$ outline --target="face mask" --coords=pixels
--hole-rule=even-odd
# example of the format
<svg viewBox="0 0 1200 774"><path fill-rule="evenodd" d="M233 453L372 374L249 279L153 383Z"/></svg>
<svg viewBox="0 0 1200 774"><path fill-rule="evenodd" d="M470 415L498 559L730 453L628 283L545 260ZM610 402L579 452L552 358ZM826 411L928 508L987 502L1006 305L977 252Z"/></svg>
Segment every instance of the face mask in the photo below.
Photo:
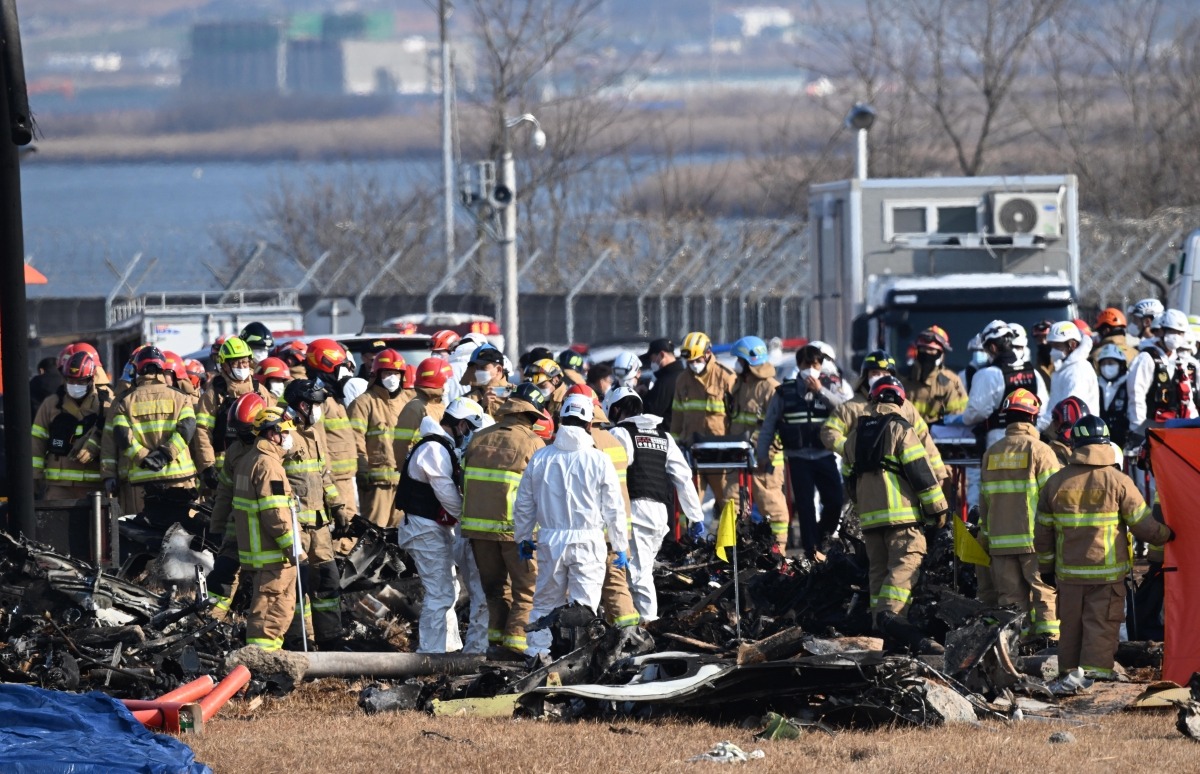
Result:
<svg viewBox="0 0 1200 774"><path fill-rule="evenodd" d="M650 368L652 373L656 373L660 370L661 366L660 362L655 361L651 361Z"/></svg>
<svg viewBox="0 0 1200 774"><path fill-rule="evenodd" d="M285 389L285 383L281 381L273 381L268 386L270 393L276 397L282 397Z"/></svg>
<svg viewBox="0 0 1200 774"><path fill-rule="evenodd" d="M922 367L922 368L927 370L935 368L939 364L940 356L936 354L924 353L918 353L916 360Z"/></svg>
<svg viewBox="0 0 1200 774"><path fill-rule="evenodd" d="M1120 370L1120 365L1114 363L1112 364L1102 364L1100 367L1100 373L1104 379L1111 382L1118 378Z"/></svg>
<svg viewBox="0 0 1200 774"><path fill-rule="evenodd" d="M819 368L813 368L811 367L806 369L801 370L799 374L803 379L818 379L823 374Z"/></svg>
<svg viewBox="0 0 1200 774"><path fill-rule="evenodd" d="M241 367L243 368L231 368L231 375L234 380L238 382L242 382L248 380L252 374L251 368Z"/></svg>
<svg viewBox="0 0 1200 774"><path fill-rule="evenodd" d="M313 406L310 413L311 418L310 422L314 425L319 423L322 419L323 415L323 407L318 405L319 406Z"/></svg>
<svg viewBox="0 0 1200 774"><path fill-rule="evenodd" d="M536 385L540 392L541 392L548 400L553 393L554 389L552 385L547 381Z"/></svg>
<svg viewBox="0 0 1200 774"><path fill-rule="evenodd" d="M990 362L990 357L985 351L972 351L970 360L971 364L977 368L986 367Z"/></svg>
<svg viewBox="0 0 1200 774"><path fill-rule="evenodd" d="M261 362L267 358L269 354L267 350L263 349L252 349L251 352L253 359L257 362Z"/></svg>
<svg viewBox="0 0 1200 774"><path fill-rule="evenodd" d="M1162 340L1165 347L1168 351L1173 352L1183 346L1185 342L1185 338L1183 334L1173 333L1170 333L1163 335Z"/></svg>
<svg viewBox="0 0 1200 774"><path fill-rule="evenodd" d="M477 386L487 386L492 380L491 374L488 370L480 368L475 371L474 380L474 384Z"/></svg>
<svg viewBox="0 0 1200 774"><path fill-rule="evenodd" d="M735 363L734 371L738 374L742 374L745 372L745 368L744 364L742 360L738 359Z"/></svg>
<svg viewBox="0 0 1200 774"><path fill-rule="evenodd" d="M1049 354L1050 360L1055 367L1058 367L1065 358L1066 354L1064 351L1056 349L1052 349Z"/></svg>
<svg viewBox="0 0 1200 774"><path fill-rule="evenodd" d="M294 437L289 433L283 435L280 444L281 448L285 451L289 451L293 449L294 445Z"/></svg>
<svg viewBox="0 0 1200 774"><path fill-rule="evenodd" d="M381 384L389 393L393 393L399 390L401 386L401 377L397 374L382 377Z"/></svg>
<svg viewBox="0 0 1200 774"><path fill-rule="evenodd" d="M868 377L868 389L873 388L876 383L884 376L882 375L876 375L878 376Z"/></svg>
<svg viewBox="0 0 1200 774"><path fill-rule="evenodd" d="M81 399L85 397L89 390L89 385L67 384L66 387L66 391L69 396L75 399Z"/></svg>
<svg viewBox="0 0 1200 774"><path fill-rule="evenodd" d="M694 374L699 375L705 371L707 366L707 362L702 360L688 361L688 367Z"/></svg>

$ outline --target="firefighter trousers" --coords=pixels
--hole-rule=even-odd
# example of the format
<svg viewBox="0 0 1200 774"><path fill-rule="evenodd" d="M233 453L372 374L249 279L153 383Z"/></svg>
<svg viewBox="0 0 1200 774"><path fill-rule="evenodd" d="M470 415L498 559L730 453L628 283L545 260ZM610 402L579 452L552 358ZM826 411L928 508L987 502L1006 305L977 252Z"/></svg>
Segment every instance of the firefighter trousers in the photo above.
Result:
<svg viewBox="0 0 1200 774"><path fill-rule="evenodd" d="M206 577L209 598L212 602L211 615L221 621L228 615L232 601L238 587L240 563L237 541L234 535L226 534L215 558L213 568Z"/></svg>
<svg viewBox="0 0 1200 774"><path fill-rule="evenodd" d="M1126 588L1122 581L1094 585L1076 584L1060 580L1057 585L1057 608L1061 629L1058 648L1059 668L1062 675L1080 666L1091 677L1110 680L1114 678L1114 659L1119 640L1120 625L1125 619Z"/></svg>
<svg viewBox="0 0 1200 774"><path fill-rule="evenodd" d="M604 608L606 621L613 626L619 628L637 625L642 620L634 603L629 584L629 576L626 569L618 568L612 565L618 554L606 546L605 574L601 591L600 605Z"/></svg>
<svg viewBox="0 0 1200 774"><path fill-rule="evenodd" d="M926 541L922 531L916 523L894 526L887 526L863 531L863 538L869 563L869 584L872 615L887 611L902 615L906 614L922 560L926 552Z"/></svg>
<svg viewBox="0 0 1200 774"><path fill-rule="evenodd" d="M529 620L537 574L537 560L522 560L518 555L517 545L514 541L471 539L470 543L488 608L488 641L524 653L527 647L525 627Z"/></svg>
<svg viewBox="0 0 1200 774"><path fill-rule="evenodd" d="M304 599L297 599L296 615L286 637L289 647L300 644L300 626L302 621L307 635L313 637L319 644L340 638L344 635L341 618L340 576L334 557L332 541L328 527L317 528L305 527L301 529L301 548L308 558L300 568L300 580L304 593Z"/></svg>
<svg viewBox="0 0 1200 774"><path fill-rule="evenodd" d="M253 591L251 604L246 619L246 645L256 645L268 650L277 650L282 647L283 639L294 617L297 591L297 568L290 564L280 564L267 567L247 570L248 577L244 579L252 585Z"/></svg>
<svg viewBox="0 0 1200 774"><path fill-rule="evenodd" d="M1037 635L1044 635L1056 639L1059 635L1059 622L1056 616L1055 590L1044 583L1039 575L1037 555L1033 553L992 556L989 575L995 588L998 606L1016 608L1030 612L1030 633Z"/></svg>
<svg viewBox="0 0 1200 774"><path fill-rule="evenodd" d="M776 541L781 547L785 547L787 542L787 532L790 517L784 492L784 469L776 465L769 473L751 475L751 490L752 500L761 515L769 524ZM724 478L725 482L724 497L718 498L723 501L738 498L739 477L735 472L727 475L715 474ZM722 502L718 502L714 513L719 518Z"/></svg>

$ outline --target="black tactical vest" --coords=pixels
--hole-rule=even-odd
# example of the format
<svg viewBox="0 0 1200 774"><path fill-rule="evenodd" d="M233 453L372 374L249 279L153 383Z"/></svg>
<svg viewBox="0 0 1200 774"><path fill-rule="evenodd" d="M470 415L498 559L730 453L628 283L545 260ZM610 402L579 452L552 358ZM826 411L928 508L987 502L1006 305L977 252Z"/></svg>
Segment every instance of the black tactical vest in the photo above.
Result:
<svg viewBox="0 0 1200 774"><path fill-rule="evenodd" d="M641 430L634 422L625 422L618 425L628 432L632 440L634 451L627 469L627 483L630 500L646 499L662 503L669 508L673 507L674 488L667 471L668 442L666 433L658 430Z"/></svg>
<svg viewBox="0 0 1200 774"><path fill-rule="evenodd" d="M794 450L803 448L824 449L820 439L820 430L834 409L825 399L821 393L813 393L812 402L805 399L808 389L797 380L793 379L782 383L777 389L782 405L781 421L777 426L777 432L785 450Z"/></svg>
<svg viewBox="0 0 1200 774"><path fill-rule="evenodd" d="M1017 368L1010 364L998 366L1002 373L1004 380L1004 386L1000 402L988 418L986 424L987 430L1001 429L1006 427L1007 420L1001 409L1003 398L1016 389L1023 388L1034 394L1038 394L1039 380L1035 369L1033 365L1026 363L1023 367Z"/></svg>
<svg viewBox="0 0 1200 774"><path fill-rule="evenodd" d="M411 461L417 450L427 443L433 442L441 444L450 455L453 468L452 478L461 492L463 477L463 473L452 440L439 434L434 433L423 437L411 447L405 460L395 498L395 507L405 512L406 516L414 516L436 520L442 520L446 514L431 484L414 480L409 471Z"/></svg>
<svg viewBox="0 0 1200 774"><path fill-rule="evenodd" d="M1108 427L1113 442L1123 447L1127 438L1129 423L1127 411L1128 407L1127 384L1123 375L1119 381L1116 391L1110 403L1101 410L1100 415Z"/></svg>

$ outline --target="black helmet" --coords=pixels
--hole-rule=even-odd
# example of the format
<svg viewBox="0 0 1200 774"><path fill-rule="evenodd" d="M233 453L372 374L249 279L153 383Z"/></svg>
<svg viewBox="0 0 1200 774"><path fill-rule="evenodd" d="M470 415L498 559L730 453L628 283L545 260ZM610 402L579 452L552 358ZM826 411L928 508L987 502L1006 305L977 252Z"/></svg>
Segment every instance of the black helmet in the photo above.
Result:
<svg viewBox="0 0 1200 774"><path fill-rule="evenodd" d="M861 371L864 374L872 370L885 370L894 377L897 373L897 369L896 362L892 356L884 350L880 349L871 352L865 357L862 364Z"/></svg>
<svg viewBox="0 0 1200 774"><path fill-rule="evenodd" d="M296 379L288 383L285 388L283 398L288 405L295 410L299 410L299 404L305 402L311 405L319 405L324 403L328 396L326 389L318 382L308 379Z"/></svg>
<svg viewBox="0 0 1200 774"><path fill-rule="evenodd" d="M1102 444L1110 442L1110 434L1108 426L1098 415L1086 415L1079 418L1072 427L1070 439L1074 449L1091 444Z"/></svg>
<svg viewBox="0 0 1200 774"><path fill-rule="evenodd" d="M274 346L274 339L269 329L262 322L251 322L245 326L239 334L238 338L242 339L252 350L260 350L258 349L271 350Z"/></svg>
<svg viewBox="0 0 1200 774"><path fill-rule="evenodd" d="M869 395L871 400L878 403L889 403L895 405L903 404L906 394L902 383L895 377L890 375L879 378L871 388Z"/></svg>
<svg viewBox="0 0 1200 774"><path fill-rule="evenodd" d="M546 403L546 397L542 391L535 385L531 382L523 382L516 387L512 392L512 396L533 404L539 411L545 409Z"/></svg>
<svg viewBox="0 0 1200 774"><path fill-rule="evenodd" d="M559 366L565 370L569 369L579 372L583 370L585 361L583 355L571 349L567 349L559 354L557 360Z"/></svg>
<svg viewBox="0 0 1200 774"><path fill-rule="evenodd" d="M519 361L519 366L522 370L527 366L537 361L545 359L554 360L554 355L547 347L534 347L520 356Z"/></svg>

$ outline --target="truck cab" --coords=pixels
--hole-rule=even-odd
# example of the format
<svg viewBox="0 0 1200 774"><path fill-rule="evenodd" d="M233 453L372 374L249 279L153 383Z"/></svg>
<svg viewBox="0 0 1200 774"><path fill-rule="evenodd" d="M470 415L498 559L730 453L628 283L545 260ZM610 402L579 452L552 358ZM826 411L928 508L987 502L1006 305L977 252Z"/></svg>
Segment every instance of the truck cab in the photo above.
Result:
<svg viewBox="0 0 1200 774"><path fill-rule="evenodd" d="M1200 255L1200 229L1190 233L1184 240L1179 260L1169 266L1167 282L1168 287L1166 307L1184 311L1189 317L1200 315L1200 275L1197 271L1196 262Z"/></svg>

